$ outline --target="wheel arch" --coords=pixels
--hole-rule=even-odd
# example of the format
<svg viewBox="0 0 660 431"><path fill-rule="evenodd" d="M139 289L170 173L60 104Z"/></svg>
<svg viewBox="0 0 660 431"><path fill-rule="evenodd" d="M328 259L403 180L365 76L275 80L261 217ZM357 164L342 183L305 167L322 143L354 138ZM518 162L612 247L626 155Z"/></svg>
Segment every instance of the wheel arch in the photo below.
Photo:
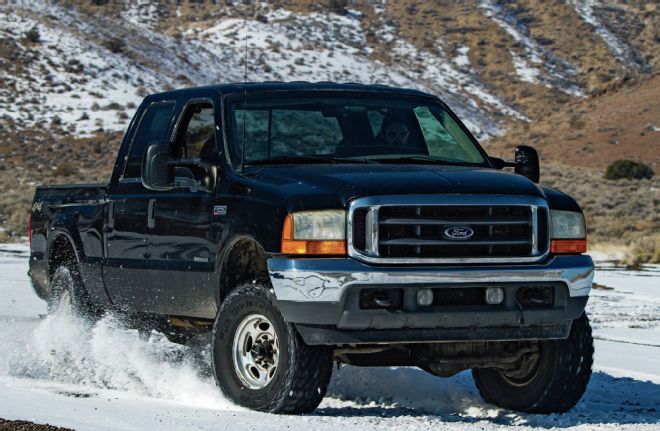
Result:
<svg viewBox="0 0 660 431"><path fill-rule="evenodd" d="M268 279L268 270L267 266L268 254L257 240L253 237L245 235L241 235L231 239L225 247L220 261L219 270L219 287L217 299L218 306L233 289L241 285L255 280Z"/></svg>
<svg viewBox="0 0 660 431"><path fill-rule="evenodd" d="M73 238L66 232L62 231L57 231L49 237L47 251L47 270L49 279L52 277L56 269L63 263L70 263L78 265L79 261L78 252L74 244Z"/></svg>

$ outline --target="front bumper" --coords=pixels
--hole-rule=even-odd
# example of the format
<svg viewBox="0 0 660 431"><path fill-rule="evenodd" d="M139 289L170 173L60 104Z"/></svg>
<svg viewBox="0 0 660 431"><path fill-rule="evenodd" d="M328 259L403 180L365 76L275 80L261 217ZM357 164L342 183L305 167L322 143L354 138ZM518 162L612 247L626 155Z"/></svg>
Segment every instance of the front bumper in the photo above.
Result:
<svg viewBox="0 0 660 431"><path fill-rule="evenodd" d="M567 337L571 322L583 312L593 280L594 264L588 255L554 257L541 264L496 265L486 266L371 266L349 258L321 259L299 259L273 258L268 261L269 274L281 310L286 320L297 324L300 333L308 344L325 344L481 340L538 339ZM416 289L429 287L458 288L475 286L484 287L496 286L505 289L505 302L499 305L437 306L423 307L416 305ZM366 288L404 288L404 306L399 310L361 309L359 303L359 290ZM516 301L515 292L520 286L542 283L552 285L556 293L552 307L522 309Z"/></svg>

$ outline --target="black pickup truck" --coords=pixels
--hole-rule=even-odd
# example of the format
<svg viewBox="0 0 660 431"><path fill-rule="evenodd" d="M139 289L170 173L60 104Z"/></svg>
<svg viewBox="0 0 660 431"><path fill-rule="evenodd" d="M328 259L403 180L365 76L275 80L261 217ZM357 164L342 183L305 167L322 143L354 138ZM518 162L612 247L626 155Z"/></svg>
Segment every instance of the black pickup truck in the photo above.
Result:
<svg viewBox="0 0 660 431"><path fill-rule="evenodd" d="M417 91L374 85L319 83L246 83L179 90L151 95L140 105L123 140L109 185L38 186L30 217L30 273L34 288L54 312L64 307L92 321L106 311L135 317L181 342L190 332L210 335L213 365L218 386L234 402L258 410L282 413L311 412L322 400L330 379L333 361L358 366L415 366L443 378L470 368L484 400L517 411L544 413L568 411L581 398L591 375L593 347L590 325L584 312L593 279L593 261L586 253L586 229L581 209L571 197L539 183L539 159L532 147L517 147L514 162L488 156L453 112L437 97Z"/></svg>

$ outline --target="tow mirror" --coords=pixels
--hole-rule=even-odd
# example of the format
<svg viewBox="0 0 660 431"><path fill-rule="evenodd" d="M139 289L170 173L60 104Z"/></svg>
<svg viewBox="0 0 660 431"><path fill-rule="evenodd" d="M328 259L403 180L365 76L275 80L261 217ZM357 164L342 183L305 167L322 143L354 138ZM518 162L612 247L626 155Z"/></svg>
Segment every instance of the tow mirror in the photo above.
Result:
<svg viewBox="0 0 660 431"><path fill-rule="evenodd" d="M172 172L169 168L169 142L165 141L155 141L148 146L143 159L142 168L142 183L147 189L161 191L171 189L173 181Z"/></svg>
<svg viewBox="0 0 660 431"><path fill-rule="evenodd" d="M540 178L540 169L538 153L532 147L526 146L517 146L515 152L515 161L513 162L495 157L490 157L490 164L496 169L501 169L513 167L515 172L526 177L537 184Z"/></svg>
<svg viewBox="0 0 660 431"><path fill-rule="evenodd" d="M527 146L517 146L515 152L515 165L514 169L515 173L522 175L534 182L538 183L540 179L540 167L538 153L534 148Z"/></svg>
<svg viewBox="0 0 660 431"><path fill-rule="evenodd" d="M154 141L147 147L142 164L142 183L146 189L158 191L165 191L180 188L186 188L194 192L198 191L213 192L218 170L214 164L197 159L179 159L170 157L170 143L166 141Z"/></svg>

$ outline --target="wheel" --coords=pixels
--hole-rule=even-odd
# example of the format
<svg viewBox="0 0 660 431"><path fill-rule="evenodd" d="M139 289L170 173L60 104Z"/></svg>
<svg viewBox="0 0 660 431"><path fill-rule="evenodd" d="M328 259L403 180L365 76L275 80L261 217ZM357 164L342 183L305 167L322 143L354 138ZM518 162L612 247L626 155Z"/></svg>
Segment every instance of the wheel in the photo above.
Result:
<svg viewBox="0 0 660 431"><path fill-rule="evenodd" d="M569 337L561 340L547 340L539 343L539 352L524 356L516 370L473 369L473 374L477 388L485 401L506 408L523 412L546 414L567 412L578 402L585 391L591 375L593 359L593 342L591 330L586 314L573 321Z"/></svg>
<svg viewBox="0 0 660 431"><path fill-rule="evenodd" d="M100 317L100 313L89 297L84 287L79 273L76 266L70 263L65 263L56 268L51 279L51 295L47 304L48 310L48 314L69 314L92 322L96 321Z"/></svg>
<svg viewBox="0 0 660 431"><path fill-rule="evenodd" d="M285 322L277 306L276 298L267 283L241 285L231 292L223 302L217 314L212 331L212 360L217 383L225 395L237 404L256 410L274 413L298 414L312 412L324 398L332 371L332 351L326 346L306 346L292 324Z"/></svg>

